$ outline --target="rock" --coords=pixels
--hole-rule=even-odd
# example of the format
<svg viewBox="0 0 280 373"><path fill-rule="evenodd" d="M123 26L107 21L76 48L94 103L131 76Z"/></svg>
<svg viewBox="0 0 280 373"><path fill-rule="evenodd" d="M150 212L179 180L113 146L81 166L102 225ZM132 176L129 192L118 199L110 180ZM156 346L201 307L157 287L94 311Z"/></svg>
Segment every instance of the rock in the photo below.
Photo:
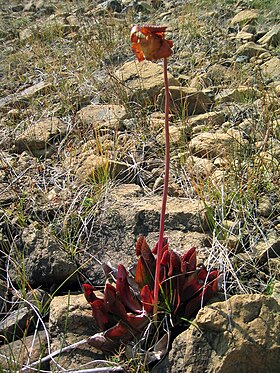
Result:
<svg viewBox="0 0 280 373"><path fill-rule="evenodd" d="M275 281L273 288L272 295L278 302L280 305L280 281L278 280L279 281ZM280 271L280 266L279 269Z"/></svg>
<svg viewBox="0 0 280 373"><path fill-rule="evenodd" d="M33 124L17 137L15 141L15 148L16 152L20 153L26 150L30 152L35 156L48 156L52 155L55 150L55 142L65 136L66 132L66 125L59 119L55 117L51 118L46 118L39 121Z"/></svg>
<svg viewBox="0 0 280 373"><path fill-rule="evenodd" d="M273 210L273 207L271 202L268 196L266 195L259 197L258 203L257 212L260 216L269 217Z"/></svg>
<svg viewBox="0 0 280 373"><path fill-rule="evenodd" d="M18 199L18 195L16 194L14 190L9 183L0 183L0 204L3 208L4 207L9 205Z"/></svg>
<svg viewBox="0 0 280 373"><path fill-rule="evenodd" d="M263 37L258 40L258 43L267 47L268 46L272 46L276 48L280 43L280 24L273 26L271 30L266 33Z"/></svg>
<svg viewBox="0 0 280 373"><path fill-rule="evenodd" d="M50 333L52 338L51 349L54 351L78 342L95 334L98 330L95 325L90 306L87 302L83 294L74 295L74 294L54 297L50 305L50 312L49 321ZM79 369L86 364L87 368L88 369L97 367L93 360L105 358L102 354L85 343L69 353L60 353L54 360L66 370ZM51 363L51 367L55 367L55 363Z"/></svg>
<svg viewBox="0 0 280 373"><path fill-rule="evenodd" d="M254 35L248 32L241 31L239 32L238 33L235 38L238 40L242 40L247 42L254 41Z"/></svg>
<svg viewBox="0 0 280 373"><path fill-rule="evenodd" d="M243 103L245 101L251 101L255 100L260 97L261 97L261 93L256 89L252 87L244 86L240 86L240 87L233 89L226 89L222 91L216 95L215 100L217 102L223 103L224 102L239 102Z"/></svg>
<svg viewBox="0 0 280 373"><path fill-rule="evenodd" d="M185 126L177 125L170 125L169 128L170 143L173 145L178 144L181 142L182 138L184 138ZM164 146L165 142L165 131L162 131L156 138L157 142L163 146Z"/></svg>
<svg viewBox="0 0 280 373"><path fill-rule="evenodd" d="M9 311L8 315L0 322L0 342L6 341L10 342L16 339L22 338L27 332L30 333L35 330L35 322L33 312L27 307L25 306L13 311Z"/></svg>
<svg viewBox="0 0 280 373"><path fill-rule="evenodd" d="M20 30L19 33L19 37L20 41L25 42L23 41L27 41L27 40L32 38L34 34L34 30L31 28L25 28L27 29Z"/></svg>
<svg viewBox="0 0 280 373"><path fill-rule="evenodd" d="M186 169L188 173L192 175L191 177L194 177L195 180L201 180L207 178L214 170L214 164L208 159L204 158L200 158L193 156L191 156L186 159L185 166L184 168Z"/></svg>
<svg viewBox="0 0 280 373"><path fill-rule="evenodd" d="M84 156L83 152L80 156L80 161L71 159L75 165L76 161L78 164L74 171L78 178L84 181L89 180L97 185L99 183L103 183L111 178L124 178L127 174L128 169L129 171L129 165L124 163L119 162L113 159L111 159L105 156L97 156L93 154L89 155L86 153Z"/></svg>
<svg viewBox="0 0 280 373"><path fill-rule="evenodd" d="M175 339L172 345L172 349L169 355L168 373L184 373L211 372L222 373L251 372L274 373L279 372L280 336L280 306L274 298L262 295L248 294L244 295L236 295L224 302L217 302L202 308L198 313L192 325Z"/></svg>
<svg viewBox="0 0 280 373"><path fill-rule="evenodd" d="M192 128L196 126L205 126L205 128L212 128L218 126L218 127L222 125L224 123L225 119L225 113L221 111L216 111L214 112L210 112L198 115L190 116L187 118L186 123L188 128Z"/></svg>
<svg viewBox="0 0 280 373"><path fill-rule="evenodd" d="M67 282L68 286L70 286L77 283L76 266L71 259L71 254L64 251L62 246L55 239L47 228L41 229L37 228L35 223L23 229L22 235L22 239L24 250L24 260L23 258L26 279L32 287L37 287L41 286L48 289L55 287ZM11 277L15 280L19 274L15 270L11 268Z"/></svg>
<svg viewBox="0 0 280 373"><path fill-rule="evenodd" d="M77 112L77 119L83 123L84 125L89 126L93 129L108 128L116 129L121 127L123 121L126 117L126 111L123 105L96 105L92 104L85 107Z"/></svg>
<svg viewBox="0 0 280 373"><path fill-rule="evenodd" d="M117 77L124 83L127 88L128 94L133 100L140 102L149 102L153 104L156 100L161 90L164 86L163 75L163 67L158 64L145 60L140 63L134 61L126 63L116 72ZM168 74L169 86L178 86L179 82L170 74Z"/></svg>
<svg viewBox="0 0 280 373"><path fill-rule="evenodd" d="M19 104L25 100L28 100L38 93L44 91L49 87L50 87L50 83L43 81L40 82L25 89L24 90L17 93L11 94L7 96L0 99L0 109L1 109L7 106L12 106L16 104Z"/></svg>
<svg viewBox="0 0 280 373"><path fill-rule="evenodd" d="M170 86L169 89L171 98L170 103L170 111L176 115L182 116L183 115L192 115L205 113L210 107L212 103L211 99L204 93L193 88ZM159 106L163 112L164 108L164 102L165 92L163 89L157 100L158 108Z"/></svg>
<svg viewBox="0 0 280 373"><path fill-rule="evenodd" d="M197 157L206 158L211 159L217 157L222 157L226 155L233 144L235 140L229 134L223 133L216 133L204 132L206 133L201 133L196 136L191 140L189 144L189 148L192 154Z"/></svg>
<svg viewBox="0 0 280 373"><path fill-rule="evenodd" d="M272 58L263 64L261 65L261 69L264 75L274 80L280 80L280 58L276 57L274 57Z"/></svg>
<svg viewBox="0 0 280 373"><path fill-rule="evenodd" d="M246 9L247 10L243 10L235 15L231 20L230 23L231 26L235 26L239 25L242 27L246 24L251 23L257 19L259 15L257 11Z"/></svg>
<svg viewBox="0 0 280 373"><path fill-rule="evenodd" d="M216 63L208 68L205 78L207 83L207 86L219 85L223 83L230 83L234 78L234 72L232 69L220 64Z"/></svg>
<svg viewBox="0 0 280 373"><path fill-rule="evenodd" d="M259 264L262 265L267 262L269 258L279 258L280 256L280 238L277 232L278 231L273 231L268 234L268 235L265 241L260 241L255 244L252 248L253 252L253 254Z"/></svg>
<svg viewBox="0 0 280 373"><path fill-rule="evenodd" d="M56 296L53 298L50 304L49 325L49 329L52 337L56 337L65 333L66 327L67 324L67 333L72 333L77 335L77 339L79 339L83 336L90 336L94 334L98 329L95 325L93 320L91 311L91 307L86 300L84 294L67 294L69 295Z"/></svg>
<svg viewBox="0 0 280 373"><path fill-rule="evenodd" d="M253 42L248 42L248 43L241 45L237 50L235 54L235 56L239 57L243 56L248 58L255 57L259 56L261 53L267 52L267 50L261 46Z"/></svg>
<svg viewBox="0 0 280 373"><path fill-rule="evenodd" d="M109 11L111 11L119 13L122 11L123 7L121 0L120 2L116 0L107 0L97 5L97 9L103 9Z"/></svg>
<svg viewBox="0 0 280 373"><path fill-rule="evenodd" d="M90 257L94 256L101 262L113 261L114 267L121 263L128 267L136 263L135 249L135 245L138 235L142 234L146 236L149 244L152 249L158 240L159 220L161 205L161 196L156 195L144 196L131 196L131 185L124 184L113 190L101 209L103 212L95 221L89 229L91 233L91 239L94 244L90 251ZM165 232L170 239L170 248L173 248L182 253L189 249L188 240L192 232L199 233L201 238L208 229L204 208L198 201L194 200L190 201L184 198L168 197L165 225ZM103 272L100 264L96 260L91 260L89 264L81 269L85 276L91 280L94 285L103 284L104 280ZM88 258L86 252L77 254L77 259L80 264L85 263ZM138 187L134 193L139 194ZM125 194L128 187L128 195ZM188 239L182 239L188 235Z"/></svg>
<svg viewBox="0 0 280 373"><path fill-rule="evenodd" d="M48 354L47 345L47 340L46 336L45 331L38 331L33 335L25 336L21 339L13 341L0 347L1 362L0 365L1 371L8 371L6 372L18 371L25 367L29 364L38 360L43 356ZM40 364L40 369L44 370L49 370L49 364L47 363ZM30 368L25 370L25 372L30 373L35 371Z"/></svg>

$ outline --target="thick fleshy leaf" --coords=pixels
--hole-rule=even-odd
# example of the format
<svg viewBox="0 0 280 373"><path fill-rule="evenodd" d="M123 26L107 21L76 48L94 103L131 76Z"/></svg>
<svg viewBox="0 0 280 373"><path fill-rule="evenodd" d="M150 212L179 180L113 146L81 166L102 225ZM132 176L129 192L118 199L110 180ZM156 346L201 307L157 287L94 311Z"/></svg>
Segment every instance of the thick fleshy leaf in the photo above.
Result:
<svg viewBox="0 0 280 373"><path fill-rule="evenodd" d="M153 298L153 294L148 285L145 285L142 289L140 294L142 302L144 309L147 313L148 314L152 314L153 310L153 303L154 299Z"/></svg>
<svg viewBox="0 0 280 373"><path fill-rule="evenodd" d="M87 339L87 343L91 346L106 353L112 352L119 346L117 346L109 340L105 338L104 333L97 333L92 336L91 336Z"/></svg>
<svg viewBox="0 0 280 373"><path fill-rule="evenodd" d="M167 249L168 251L168 239L169 238L165 237L163 239L163 244L162 255ZM157 254L158 248L158 241L155 246L152 250L153 255L154 254Z"/></svg>
<svg viewBox="0 0 280 373"><path fill-rule="evenodd" d="M182 272L184 273L197 270L196 269L196 248L194 247L190 248L187 253L183 256L182 261Z"/></svg>
<svg viewBox="0 0 280 373"><path fill-rule="evenodd" d="M136 252L140 257L137 263L135 276L135 280L140 290L146 285L153 289L154 280L155 266L155 259L144 237L140 236L137 241L136 246Z"/></svg>
<svg viewBox="0 0 280 373"><path fill-rule="evenodd" d="M94 292L96 290L92 285L88 284L84 284L82 285L84 292L85 297L87 301L88 303L89 301L89 303L94 301L99 298L97 297L96 296Z"/></svg>
<svg viewBox="0 0 280 373"><path fill-rule="evenodd" d="M118 344L126 342L130 340L134 335L132 331L130 329L123 321L119 321L115 326L107 330L104 334L105 338L118 343Z"/></svg>
<svg viewBox="0 0 280 373"><path fill-rule="evenodd" d="M123 304L128 310L137 313L142 313L142 308L140 303L135 297L131 290L127 279L128 275L128 274L125 268L121 263L118 267L118 270L116 284L116 289Z"/></svg>
<svg viewBox="0 0 280 373"><path fill-rule="evenodd" d="M117 272L116 268L114 268L111 264L107 262L108 263L102 263L102 265L103 271L107 279L110 278L111 278L115 279L116 277Z"/></svg>
<svg viewBox="0 0 280 373"><path fill-rule="evenodd" d="M170 250L170 256L169 267L168 276L170 277L180 273L181 267L181 263L180 256L176 253L174 251Z"/></svg>
<svg viewBox="0 0 280 373"><path fill-rule="evenodd" d="M129 326L138 331L143 331L144 327L149 323L149 319L145 314L137 315L128 313L127 318L127 322ZM125 322L124 323L125 325Z"/></svg>
<svg viewBox="0 0 280 373"><path fill-rule="evenodd" d="M204 278L204 273L205 267L204 267L197 270L191 274L186 276L185 281L183 285L182 292L182 299L184 299L184 303L190 299L195 296L198 292L202 290L202 289L205 284L205 280L206 276ZM207 275L207 270L206 273Z"/></svg>
<svg viewBox="0 0 280 373"><path fill-rule="evenodd" d="M117 316L121 319L126 320L127 318L127 313L125 307L120 300L117 295L117 294L116 290L114 286L108 283L107 283L105 287L104 294L104 302L107 312L109 312Z"/></svg>
<svg viewBox="0 0 280 373"><path fill-rule="evenodd" d="M211 283L207 283L203 288L201 292L194 298L188 301L185 309L184 316L184 317L188 318L193 315L196 312L203 306L216 294L217 290L216 284L217 278L217 276ZM213 271L213 276L217 275L219 271Z"/></svg>
<svg viewBox="0 0 280 373"><path fill-rule="evenodd" d="M108 314L103 300L97 299L92 302L90 302L90 304L92 308L92 314L95 320L97 325L101 330L105 330L109 325L110 327L111 322L110 318Z"/></svg>
<svg viewBox="0 0 280 373"><path fill-rule="evenodd" d="M118 349L122 343L126 343L134 338L134 334L130 330L121 320L114 326L102 333L98 333L93 336L88 338L87 342L92 346L104 352L112 352Z"/></svg>

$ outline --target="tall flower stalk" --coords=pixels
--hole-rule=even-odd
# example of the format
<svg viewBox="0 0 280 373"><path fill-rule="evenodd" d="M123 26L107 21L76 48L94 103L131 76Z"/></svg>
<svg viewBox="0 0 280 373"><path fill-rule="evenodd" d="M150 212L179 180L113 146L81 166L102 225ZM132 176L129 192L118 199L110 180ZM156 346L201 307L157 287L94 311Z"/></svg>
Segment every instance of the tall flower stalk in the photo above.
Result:
<svg viewBox="0 0 280 373"><path fill-rule="evenodd" d="M170 96L168 84L167 67L167 58L164 58L164 74L165 96L165 123L164 127L165 135L165 158L164 181L164 185L162 197L162 203L160 217L160 226L159 233L158 246L156 266L155 278L154 291L154 310L153 308L154 317L155 322L157 318L158 302L158 298L160 282L159 280L160 276L160 266L162 255L163 248L164 228L166 208L168 191L169 176L170 160L170 147L169 124L169 118Z"/></svg>
<svg viewBox="0 0 280 373"><path fill-rule="evenodd" d="M134 26L131 31L132 48L139 61L147 60L154 61L163 58L164 64L165 110L165 157L164 184L160 217L160 225L158 242L154 249L150 249L144 236L139 236L136 243L136 253L138 260L134 272L127 271L123 265L119 264L117 271L105 264L104 268L107 279L102 296L91 284L83 284L84 294L92 309L92 314L101 332L90 337L87 341L90 345L105 352L111 352L119 348L120 344L126 344L132 340L137 341L137 345L145 336L152 345L149 350L158 349L157 343L163 340L165 345L161 352L161 358L168 349L168 332L164 326L165 312L170 313L172 321L170 327L181 325L184 320L188 319L217 292L219 272L215 269L208 271L203 264L197 265L196 250L193 246L183 256L168 248L164 233L164 226L168 191L170 156L169 119L170 93L169 95L167 68L167 59L172 53L172 41L164 39L164 33L167 27L151 26ZM149 327L151 319L157 323L156 337L154 334L155 330Z"/></svg>
<svg viewBox="0 0 280 373"><path fill-rule="evenodd" d="M157 247L157 254L155 275L154 284L154 298L153 313L154 321L157 321L158 302L160 287L160 269L163 250L164 232L164 226L168 191L170 158L170 148L169 125L169 118L170 96L168 84L167 63L167 59L172 53L171 47L173 46L172 41L164 38L166 27L152 26L134 26L131 31L132 48L140 63L143 59L154 61L163 58L164 62L163 73L164 77L165 97L165 123L164 127L165 135L165 159L164 180L164 184L160 217L160 222L159 237Z"/></svg>

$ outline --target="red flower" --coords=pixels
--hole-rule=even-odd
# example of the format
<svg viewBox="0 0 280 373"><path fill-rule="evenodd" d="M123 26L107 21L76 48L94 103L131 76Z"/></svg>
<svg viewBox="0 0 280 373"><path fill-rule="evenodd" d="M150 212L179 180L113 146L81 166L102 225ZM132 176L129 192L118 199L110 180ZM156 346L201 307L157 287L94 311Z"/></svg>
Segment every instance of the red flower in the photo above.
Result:
<svg viewBox="0 0 280 373"><path fill-rule="evenodd" d="M140 63L145 59L150 61L154 61L159 59L168 57L172 54L172 50L173 42L164 38L164 34L167 27L163 26L158 26L145 25L141 26L133 26L131 31L130 38L132 42L132 49Z"/></svg>

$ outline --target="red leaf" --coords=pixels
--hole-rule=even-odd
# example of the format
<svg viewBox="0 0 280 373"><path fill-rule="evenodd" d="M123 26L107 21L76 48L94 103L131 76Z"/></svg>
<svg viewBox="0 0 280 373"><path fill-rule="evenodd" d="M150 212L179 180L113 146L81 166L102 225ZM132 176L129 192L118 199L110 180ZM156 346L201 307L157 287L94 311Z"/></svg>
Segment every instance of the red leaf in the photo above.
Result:
<svg viewBox="0 0 280 373"><path fill-rule="evenodd" d="M118 349L122 343L126 343L134 338L133 332L120 320L117 324L106 331L102 333L98 333L93 336L88 338L87 342L92 346L104 352L112 352Z"/></svg>
<svg viewBox="0 0 280 373"><path fill-rule="evenodd" d="M104 334L105 338L116 342L117 344L124 343L130 340L133 336L132 332L124 322L120 321L115 325L115 326L107 330Z"/></svg>
<svg viewBox="0 0 280 373"><path fill-rule="evenodd" d="M84 284L82 285L84 292L85 297L87 301L88 302L90 302L88 303L95 301L97 299L98 299L94 293L95 289L96 290L92 285L88 284Z"/></svg>
<svg viewBox="0 0 280 373"><path fill-rule="evenodd" d="M149 285L145 285L142 289L141 292L140 297L141 295L142 302L144 309L147 313L148 314L152 314L153 310L153 301L154 301L152 292L148 286Z"/></svg>
<svg viewBox="0 0 280 373"><path fill-rule="evenodd" d="M107 283L105 287L104 294L104 302L107 312L109 312L117 316L121 319L125 320L127 319L127 315L126 310L124 306L120 300L117 295L116 290L112 284Z"/></svg>
<svg viewBox="0 0 280 373"><path fill-rule="evenodd" d="M201 300L200 296L198 296L188 301L186 306L185 309L183 317L188 318L195 314L194 313L200 309L201 305Z"/></svg>
<svg viewBox="0 0 280 373"><path fill-rule="evenodd" d="M181 262L180 258L178 254L171 250L170 253L170 259L168 275L170 277L180 273L181 267Z"/></svg>
<svg viewBox="0 0 280 373"><path fill-rule="evenodd" d="M135 276L135 280L140 290L146 285L153 289L154 280L155 266L155 259L146 241L145 237L141 236L137 239L136 247L136 251L140 257L137 263Z"/></svg>
<svg viewBox="0 0 280 373"><path fill-rule="evenodd" d="M120 299L124 305L127 309L133 312L140 313L142 313L142 308L140 303L134 296L131 290L127 279L128 275L126 270L124 266L121 264L118 266L118 270L116 284L116 289L120 297Z"/></svg>
<svg viewBox="0 0 280 373"><path fill-rule="evenodd" d="M168 266L168 265L170 261L170 252L167 250L165 250L162 256L161 261L161 265Z"/></svg>
<svg viewBox="0 0 280 373"><path fill-rule="evenodd" d="M90 302L92 309L92 314L95 320L97 325L101 330L105 330L108 326L110 323L110 319L108 314L106 310L105 304L104 304L103 300L99 299L97 299L92 302Z"/></svg>
<svg viewBox="0 0 280 373"><path fill-rule="evenodd" d="M165 237L163 239L163 246L162 253L164 253L167 249L168 251L168 239L169 238ZM158 241L152 251L153 254L157 254L158 246Z"/></svg>
<svg viewBox="0 0 280 373"><path fill-rule="evenodd" d="M183 273L193 271L195 271L196 267L196 248L194 247L190 248L187 253L183 256L182 261L182 271Z"/></svg>
<svg viewBox="0 0 280 373"><path fill-rule="evenodd" d="M127 321L130 326L134 329L138 331L143 331L143 329L149 322L149 318L145 315L144 314L140 315L128 314Z"/></svg>

